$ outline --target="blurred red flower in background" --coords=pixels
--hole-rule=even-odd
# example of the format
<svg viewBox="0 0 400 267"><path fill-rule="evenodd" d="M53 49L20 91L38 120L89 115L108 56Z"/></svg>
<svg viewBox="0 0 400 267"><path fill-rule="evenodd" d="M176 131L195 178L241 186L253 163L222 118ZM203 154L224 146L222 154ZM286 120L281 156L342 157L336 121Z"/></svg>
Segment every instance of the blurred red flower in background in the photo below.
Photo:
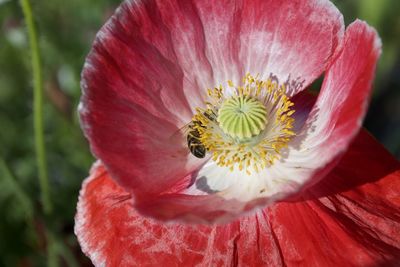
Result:
<svg viewBox="0 0 400 267"><path fill-rule="evenodd" d="M400 217L397 213L400 201L399 162L360 127L366 108L381 44L376 32L364 22L356 21L345 30L342 16L332 3L323 0L291 1L169 1L125 1L99 33L85 64L82 76L83 94L80 109L81 123L94 155L98 158L82 188L78 205L75 230L82 248L96 266L196 266L356 266L393 265L400 259ZM325 77L318 97L307 94L306 90L322 73Z"/></svg>

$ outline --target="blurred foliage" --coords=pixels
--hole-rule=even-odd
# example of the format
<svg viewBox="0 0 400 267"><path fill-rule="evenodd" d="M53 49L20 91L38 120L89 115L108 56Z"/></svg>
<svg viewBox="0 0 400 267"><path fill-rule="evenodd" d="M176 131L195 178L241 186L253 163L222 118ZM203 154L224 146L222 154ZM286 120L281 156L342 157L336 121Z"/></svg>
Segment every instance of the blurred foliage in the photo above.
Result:
<svg viewBox="0 0 400 267"><path fill-rule="evenodd" d="M80 95L80 73L85 57L89 50L96 32L111 14L120 2L116 0L68 0L33 1L33 9L39 32L43 60L46 101L45 108L46 142L53 203L56 211L51 218L45 218L41 211L34 150L32 120L32 87L28 41L19 4L17 0L0 0L0 23L1 27L0 46L0 191L0 266L44 266L46 261L46 240L56 240L52 243L57 255L56 261L62 266L90 266L89 262L81 253L73 232L73 221L78 194L82 180L86 177L93 159L80 129L76 110ZM400 158L400 15L400 0L336 0L335 3L343 13L347 24L357 18L365 20L376 28L382 38L384 46L382 58L379 65L374 94L365 125L390 151Z"/></svg>

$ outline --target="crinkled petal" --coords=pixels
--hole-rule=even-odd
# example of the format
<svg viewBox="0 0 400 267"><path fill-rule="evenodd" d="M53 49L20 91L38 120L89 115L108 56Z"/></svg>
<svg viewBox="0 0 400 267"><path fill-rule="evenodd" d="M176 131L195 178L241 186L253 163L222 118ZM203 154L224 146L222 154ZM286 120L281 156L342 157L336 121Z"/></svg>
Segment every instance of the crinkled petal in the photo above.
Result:
<svg viewBox="0 0 400 267"><path fill-rule="evenodd" d="M237 81L248 71L258 73L275 72L283 81L290 74L293 79L300 77L305 80L292 93L300 90L318 76L329 62L340 43L343 32L343 24L340 12L328 1L321 0L249 1L188 1L184 0L136 1L131 0L123 3L116 13L100 31L86 62L82 75L83 96L80 107L81 122L94 154L101 159L119 183L139 197L155 195L172 187L192 174L203 162L197 160L190 162L183 140L179 144L169 139L184 125L190 121L195 108L204 105L205 90L230 80Z"/></svg>
<svg viewBox="0 0 400 267"><path fill-rule="evenodd" d="M400 203L400 164L387 151L365 132L361 132L336 168L322 181L305 192L301 199L294 202L277 203L270 207L225 225L208 226L204 225L193 226L172 223L166 224L142 216L135 211L131 195L113 181L100 162L95 164L88 179L84 183L81 191L76 218L75 232L83 250L91 259L96 266L158 266L162 263L166 266L367 266L396 266L400 258L400 217L397 213Z"/></svg>
<svg viewBox="0 0 400 267"><path fill-rule="evenodd" d="M92 168L90 176L84 183L80 195L75 222L75 231L82 249L91 259L95 266L123 267L128 266L158 266L162 264L169 267L188 266L246 266L281 266L282 262L273 237L270 232L269 223L262 214L253 217L249 217L224 226L192 226L180 224L165 224L139 215L133 207L131 195L113 181L99 161Z"/></svg>
<svg viewBox="0 0 400 267"><path fill-rule="evenodd" d="M270 216L275 233L286 237L281 241L282 254L287 255L286 260L292 262L297 262L299 266L309 266L308 262L316 262L315 266L396 266L400 260L400 216L398 212L400 205L400 163L391 155L372 137L365 131L361 131L339 163L327 177L304 193L299 201L292 203L282 203L271 208ZM309 261L304 260L305 256Z"/></svg>

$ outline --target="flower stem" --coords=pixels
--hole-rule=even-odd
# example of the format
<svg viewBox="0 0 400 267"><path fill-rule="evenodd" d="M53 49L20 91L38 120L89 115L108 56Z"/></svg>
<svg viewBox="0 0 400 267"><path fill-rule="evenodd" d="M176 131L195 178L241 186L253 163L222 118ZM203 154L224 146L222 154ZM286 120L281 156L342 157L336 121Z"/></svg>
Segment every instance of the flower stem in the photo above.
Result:
<svg viewBox="0 0 400 267"><path fill-rule="evenodd" d="M41 64L40 55L37 36L33 18L31 5L29 0L20 0L24 17L27 27L29 38L31 54L31 59L33 75L33 88L34 92L33 95L34 99L33 103L35 147L37 161L39 182L41 191L41 200L45 214L49 215L52 211L52 207L50 199L50 193L48 177L44 138L43 115L43 86Z"/></svg>

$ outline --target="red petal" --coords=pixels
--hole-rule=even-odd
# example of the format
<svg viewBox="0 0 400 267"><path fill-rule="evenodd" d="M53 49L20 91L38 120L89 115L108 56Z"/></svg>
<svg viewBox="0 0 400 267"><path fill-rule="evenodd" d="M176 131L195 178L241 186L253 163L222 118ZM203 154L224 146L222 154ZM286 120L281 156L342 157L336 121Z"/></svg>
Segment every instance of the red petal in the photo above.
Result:
<svg viewBox="0 0 400 267"><path fill-rule="evenodd" d="M137 1L127 1L100 31L86 62L82 75L83 95L80 108L80 117L84 131L90 142L93 153L104 161L116 180L137 194L153 194L170 187L196 168L198 162L191 163L187 161L188 150L183 141L169 138L177 132L182 125L190 121L192 116L192 106L202 102L198 92L200 83L202 91L204 85L197 77L187 81L196 70L200 75L200 66L210 71L204 59L200 60L200 52L203 41L199 41L200 48L192 49L200 35L195 35L199 30L187 30L195 37L185 36L192 41L186 44L183 39L176 43L171 39L170 30L162 23L160 11L153 2L146 1L146 5ZM188 48L190 52L180 54L175 52ZM184 72L182 64L193 66ZM190 104L186 98L188 94L193 95ZM184 57L185 63L178 60L177 55Z"/></svg>
<svg viewBox="0 0 400 267"><path fill-rule="evenodd" d="M229 224L217 226L191 226L179 224L165 224L141 216L135 212L130 195L111 180L100 162L93 167L90 177L85 181L80 195L75 230L83 250L92 260L96 266L157 266L162 263L167 266L252 266L394 266L400 259L400 217L397 213L400 203L400 163L365 132L361 132L339 164L327 178L304 194L302 200L292 203L280 203L248 217L244 217Z"/></svg>
<svg viewBox="0 0 400 267"><path fill-rule="evenodd" d="M114 182L101 164L97 163L93 168L90 176L84 183L81 191L77 210L75 231L82 249L91 259L95 266L116 266L120 267L131 266L175 266L281 266L282 264L278 249L268 224L262 214L252 217L246 218L224 226L191 226L179 224L164 224L141 216L135 212L130 195Z"/></svg>
<svg viewBox="0 0 400 267"><path fill-rule="evenodd" d="M102 160L117 181L136 195L148 195L157 194L175 184L191 173L200 162L187 162L187 151L178 151L182 146L167 139L183 125L190 121L194 108L203 105L203 96L206 88L216 86L229 79L238 80L248 71L263 73L276 72L284 80L289 72L293 78L302 77L306 85L319 75L329 61L341 38L343 27L341 15L329 1L302 1L298 0L272 1L246 1L239 3L228 1L126 1L98 34L92 50L87 59L82 75L83 94L80 111L83 128L90 142L93 153Z"/></svg>
<svg viewBox="0 0 400 267"><path fill-rule="evenodd" d="M291 144L299 147L290 151L287 161L287 166L300 166L296 180L301 183L308 181L310 186L326 175L335 165L341 154L345 152L352 139L360 129L365 113L371 91L376 65L381 49L380 39L374 29L370 27L364 22L356 21L349 26L346 31L343 49L326 73L322 88L315 105L311 111L303 130Z"/></svg>
<svg viewBox="0 0 400 267"><path fill-rule="evenodd" d="M287 255L285 260L307 266L309 262L316 262L318 266L395 266L400 259L400 216L398 212L400 205L400 163L367 133L363 130L357 137L337 166L326 178L303 194L303 202L291 203L282 203L273 207L270 214L273 226L276 232L282 236L281 246L283 255Z"/></svg>

